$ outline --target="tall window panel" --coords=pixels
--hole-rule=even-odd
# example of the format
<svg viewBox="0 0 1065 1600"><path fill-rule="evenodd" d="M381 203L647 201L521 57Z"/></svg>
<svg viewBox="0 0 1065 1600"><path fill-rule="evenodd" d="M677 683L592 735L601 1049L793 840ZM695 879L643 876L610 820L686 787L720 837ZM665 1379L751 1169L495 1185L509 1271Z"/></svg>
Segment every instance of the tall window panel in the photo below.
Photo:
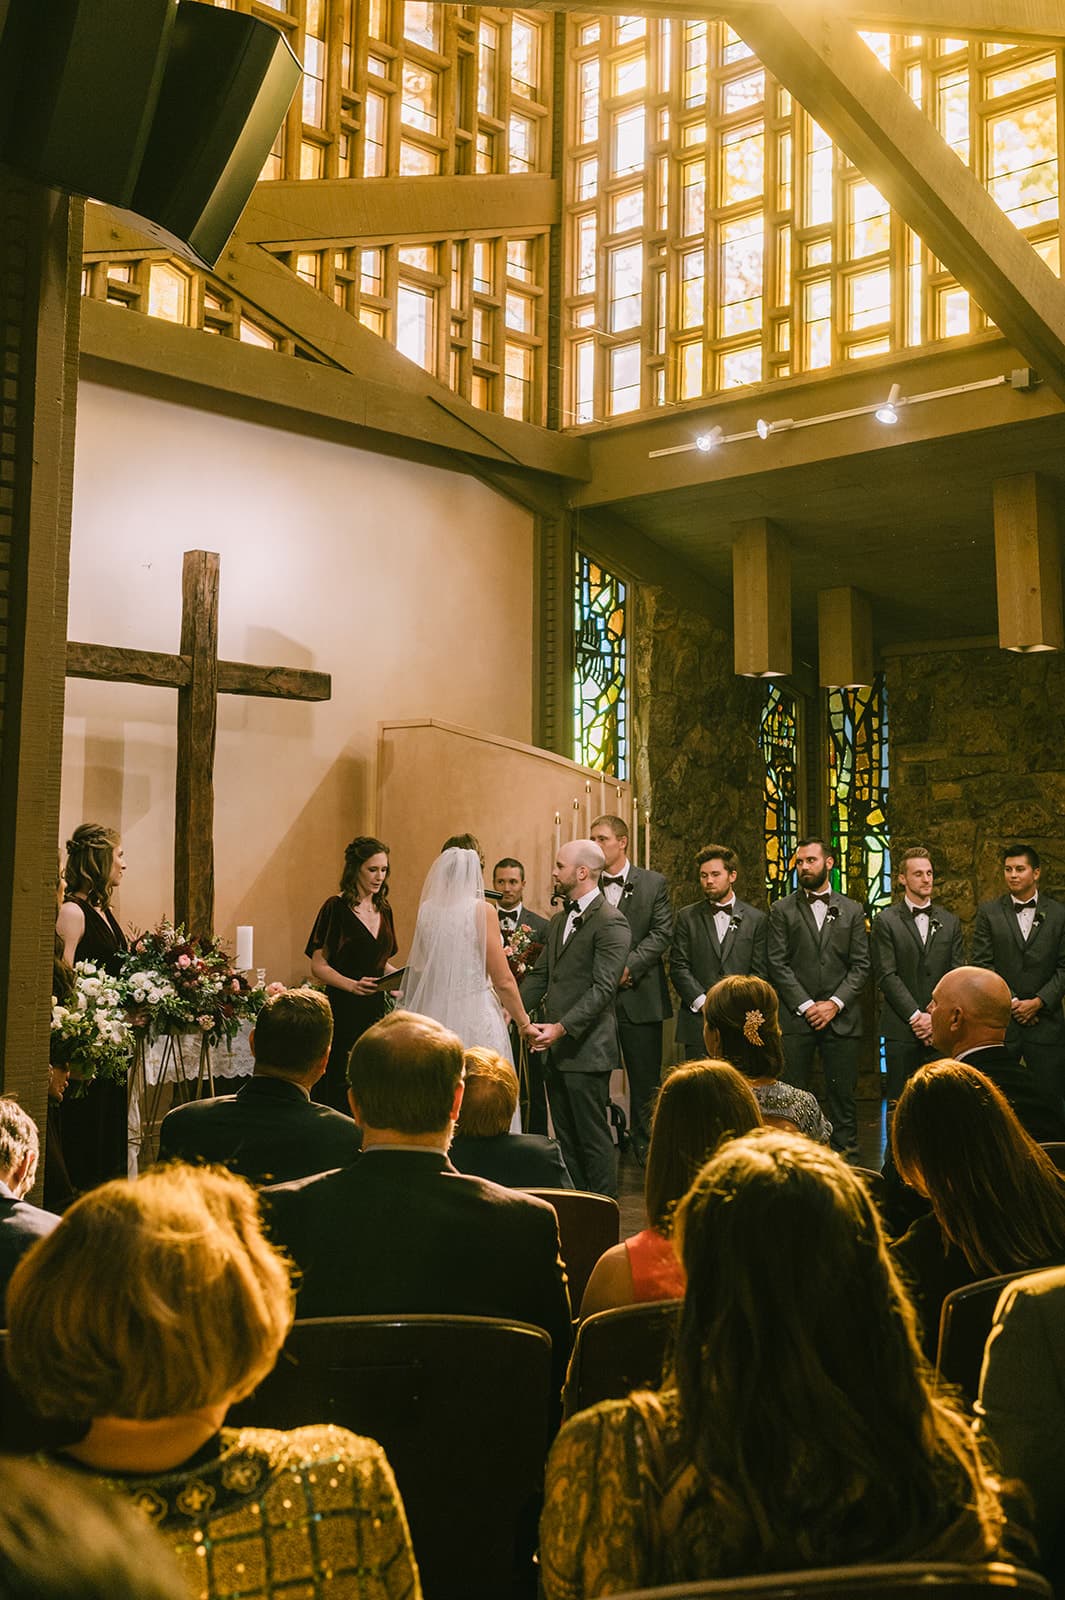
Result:
<svg viewBox="0 0 1065 1600"><path fill-rule="evenodd" d="M795 695L773 683L768 683L759 728L759 746L765 765L764 809L766 884L768 898L771 902L791 892L795 886L792 864L800 835L800 762L799 703Z"/></svg>
<svg viewBox="0 0 1065 1600"><path fill-rule="evenodd" d="M567 425L601 422L799 373L835 370L872 356L982 333L989 321L917 236L890 209L876 186L844 157L824 130L761 65L726 23L701 19L572 16L567 20L569 65L563 303ZM1058 144L1062 110L1060 51L930 36L865 33L862 38L1056 273L1059 269Z"/></svg>
<svg viewBox="0 0 1065 1600"><path fill-rule="evenodd" d="M829 834L837 862L832 876L836 887L863 903L870 917L891 903L892 893L890 853L886 825L886 807L889 778L888 715L884 676L879 673L870 689L841 689L829 691L827 705L827 736L829 788Z"/></svg>
<svg viewBox="0 0 1065 1600"><path fill-rule="evenodd" d="M629 720L628 663L626 634L627 585L584 552L577 551L575 569L574 759L581 764L625 778L629 775Z"/></svg>

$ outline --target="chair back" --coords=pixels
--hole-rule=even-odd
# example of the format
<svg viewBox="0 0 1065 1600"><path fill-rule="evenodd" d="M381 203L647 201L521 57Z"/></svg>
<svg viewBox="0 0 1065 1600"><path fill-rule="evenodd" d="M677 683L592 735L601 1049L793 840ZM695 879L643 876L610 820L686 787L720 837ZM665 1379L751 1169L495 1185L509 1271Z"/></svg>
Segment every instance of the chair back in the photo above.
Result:
<svg viewBox="0 0 1065 1600"><path fill-rule="evenodd" d="M990 1333L997 1304L1003 1289L1018 1278L1028 1276L1034 1269L1029 1269L985 1279L952 1291L944 1300L941 1312L936 1363L936 1381L958 1385L971 1405L977 1398L984 1351Z"/></svg>
<svg viewBox="0 0 1065 1600"><path fill-rule="evenodd" d="M275 1368L253 1395L232 1410L228 1424L288 1429L313 1423L333 1423L377 1440L387 1452L405 1506L426 1600L505 1600L531 1582L536 1523L548 1442L548 1418L551 1407L551 1340L540 1328L488 1318L413 1315L314 1319L295 1322Z"/></svg>
<svg viewBox="0 0 1065 1600"><path fill-rule="evenodd" d="M602 1400L623 1398L634 1389L659 1386L672 1343L682 1301L678 1299L616 1308L591 1315L580 1324L567 1375L564 1399L564 1413L566 1418Z"/></svg>
<svg viewBox="0 0 1065 1600"><path fill-rule="evenodd" d="M601 1255L620 1241L620 1212L617 1202L611 1198L585 1191L534 1188L524 1191L552 1204L558 1219L561 1251L568 1275L570 1298L574 1314L578 1311L591 1272Z"/></svg>
<svg viewBox="0 0 1065 1600"><path fill-rule="evenodd" d="M1002 1562L979 1564L913 1562L811 1570L762 1576L705 1581L630 1591L616 1596L614 1600L749 1600L866 1600L915 1600L920 1593L922 1600L985 1600L989 1595L1001 1600L1049 1600L1054 1591L1040 1574Z"/></svg>
<svg viewBox="0 0 1065 1600"><path fill-rule="evenodd" d="M1042 1142L1041 1147L1047 1154L1059 1172L1065 1172L1065 1141Z"/></svg>
<svg viewBox="0 0 1065 1600"><path fill-rule="evenodd" d="M852 1172L861 1178L875 1204L879 1204L880 1200L885 1196L886 1184L883 1174L879 1171L859 1166L851 1166Z"/></svg>

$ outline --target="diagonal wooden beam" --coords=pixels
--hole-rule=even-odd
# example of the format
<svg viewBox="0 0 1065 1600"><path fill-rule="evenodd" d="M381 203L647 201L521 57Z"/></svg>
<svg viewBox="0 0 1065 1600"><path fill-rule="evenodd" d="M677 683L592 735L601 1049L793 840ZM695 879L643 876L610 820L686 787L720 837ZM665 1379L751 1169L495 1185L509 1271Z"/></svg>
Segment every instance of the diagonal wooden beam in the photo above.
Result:
<svg viewBox="0 0 1065 1600"><path fill-rule="evenodd" d="M557 179L536 174L504 175L278 181L259 182L237 228L238 235L244 242L307 248L382 237L404 238L518 230L530 232L551 226L560 220L561 186Z"/></svg>
<svg viewBox="0 0 1065 1600"><path fill-rule="evenodd" d="M950 270L1059 397L1065 399L1065 288L1037 255L898 82L877 60L850 23L822 9L789 1L788 7L738 0L722 12L767 68L787 87Z"/></svg>

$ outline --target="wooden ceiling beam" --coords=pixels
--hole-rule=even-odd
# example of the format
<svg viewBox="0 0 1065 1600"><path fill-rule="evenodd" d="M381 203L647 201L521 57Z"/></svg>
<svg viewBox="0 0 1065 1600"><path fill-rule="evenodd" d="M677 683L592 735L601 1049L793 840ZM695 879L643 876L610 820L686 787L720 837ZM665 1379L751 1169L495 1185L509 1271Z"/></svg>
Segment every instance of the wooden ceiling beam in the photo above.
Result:
<svg viewBox="0 0 1065 1600"><path fill-rule="evenodd" d="M561 185L557 179L536 174L278 181L259 182L237 228L239 238L249 243L308 248L380 237L406 239L461 234L535 231L558 223L561 213Z"/></svg>

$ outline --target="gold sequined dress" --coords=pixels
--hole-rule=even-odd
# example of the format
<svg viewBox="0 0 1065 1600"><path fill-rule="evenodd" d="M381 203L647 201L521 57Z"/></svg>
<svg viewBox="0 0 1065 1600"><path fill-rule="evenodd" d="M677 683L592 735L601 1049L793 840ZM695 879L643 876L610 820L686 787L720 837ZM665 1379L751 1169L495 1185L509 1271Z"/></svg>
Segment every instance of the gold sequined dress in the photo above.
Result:
<svg viewBox="0 0 1065 1600"><path fill-rule="evenodd" d="M262 1429L223 1430L210 1445L180 1467L157 1476L89 1474L106 1489L123 1494L144 1512L173 1547L187 1575L190 1595L197 1600L421 1600L420 1583L403 1507L385 1453L377 1443L328 1424L284 1432Z"/></svg>

